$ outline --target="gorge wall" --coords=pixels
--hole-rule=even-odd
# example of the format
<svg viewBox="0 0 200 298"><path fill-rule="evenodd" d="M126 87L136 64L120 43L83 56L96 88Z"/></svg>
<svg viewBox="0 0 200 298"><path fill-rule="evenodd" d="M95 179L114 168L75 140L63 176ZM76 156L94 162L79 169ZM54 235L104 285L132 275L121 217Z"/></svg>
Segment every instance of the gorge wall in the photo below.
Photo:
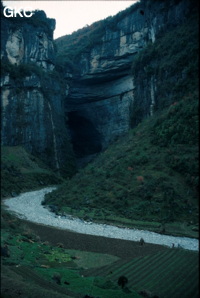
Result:
<svg viewBox="0 0 200 298"><path fill-rule="evenodd" d="M144 118L153 114L155 105L157 100L157 82L154 74L149 75L145 82L139 72L133 75L131 68L133 61L138 53L149 45L155 43L158 36L184 22L188 15L191 8L191 1L141 1L125 11L115 16L94 24L79 31L74 33L74 38L66 36L59 38L56 42L59 58L65 57L63 65L67 59L74 60L75 69L74 72L70 72L70 65L66 61L65 74L69 79L68 84L68 93L65 100L65 104L66 112L70 118L73 116L74 120L78 122L80 117L90 123L90 127L98 132L94 141L99 146L94 146L93 154L94 153L106 148L113 140L122 135ZM71 126L71 120L68 122L72 132L72 142L77 142L76 135L78 129L80 134L80 128L76 125ZM76 50L83 43L82 47L75 58L70 54L72 49ZM138 106L143 107L142 113L138 111ZM84 137L83 139L87 139L87 133L83 131ZM79 154L84 155L80 148ZM92 34L97 36L96 39ZM85 40L89 40L88 44Z"/></svg>
<svg viewBox="0 0 200 298"><path fill-rule="evenodd" d="M53 41L53 31L55 28L55 20L47 18L44 12L38 11L30 20L17 18L7 19L2 16L1 21L1 83L2 133L1 142L3 146L23 146L30 152L40 158L57 171L67 175L73 170L73 155L69 140L68 130L65 121L65 116L63 106L63 99L65 90L59 77L54 70L54 61L55 55Z"/></svg>
<svg viewBox="0 0 200 298"><path fill-rule="evenodd" d="M106 148L117 138L139 123L144 118L153 115L160 102L160 86L156 74L148 64L134 65L138 53L152 45L166 32L185 22L189 16L195 1L183 0L158 1L154 0L143 0L114 16L81 29L71 35L63 36L55 41L56 53L53 38L53 31L55 27L55 20L46 18L45 12L38 11L32 18L11 20L2 17L1 47L2 75L1 79L2 95L2 145L14 146L22 145L33 154L37 155L55 169L68 174L72 174L74 170L74 153L77 159L87 161ZM181 70L174 79L184 75ZM164 71L163 81L168 75L168 71ZM170 95L168 99L170 105Z"/></svg>

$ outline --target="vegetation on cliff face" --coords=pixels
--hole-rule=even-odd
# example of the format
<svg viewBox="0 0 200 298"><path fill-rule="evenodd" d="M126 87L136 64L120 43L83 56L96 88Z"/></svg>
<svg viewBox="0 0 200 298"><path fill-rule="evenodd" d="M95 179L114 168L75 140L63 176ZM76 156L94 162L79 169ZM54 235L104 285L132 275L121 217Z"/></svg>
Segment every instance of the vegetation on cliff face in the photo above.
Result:
<svg viewBox="0 0 200 298"><path fill-rule="evenodd" d="M22 18L19 16L12 18L6 18L3 14L3 5L1 1L2 43L2 55L1 64L2 86L2 120L5 124L2 128L2 145L14 146L17 145L22 146L34 155L38 157L55 170L56 166L57 153L59 158L59 169L62 176L71 177L76 171L75 161L68 135L68 131L63 106L66 90L66 82L61 74L54 69L54 64L53 32L55 24L55 20L47 18L45 12L36 10L31 18ZM20 29L22 41L24 40L21 53L23 57L19 64L9 62L9 57L6 45L8 40L17 29ZM47 38L45 47L46 54L41 49L43 37ZM6 97L6 105L3 104ZM16 46L12 44L11 49ZM35 54L35 60L32 58Z"/></svg>
<svg viewBox="0 0 200 298"><path fill-rule="evenodd" d="M186 22L179 26L171 29L164 34L161 31L160 36L154 44L150 44L142 51L135 56L132 67L132 71L136 88L135 93L135 98L133 110L131 118L131 125L134 126L138 124L144 117L148 115L146 105L149 98L147 90L151 90L151 84L153 81L154 95L155 102L153 107L154 111L159 111L166 107L168 107L172 104L178 102L190 94L192 96L193 91L198 89L198 53L199 49L198 36L198 16L195 12ZM194 125L192 120L190 125ZM197 138L195 134L193 138Z"/></svg>
<svg viewBox="0 0 200 298"><path fill-rule="evenodd" d="M85 27L78 30L70 35L66 35L59 38L55 40L56 50L57 48L56 64L58 68L67 68L71 71L76 71L78 70L76 66L79 60L82 53L86 53L90 51L93 47L103 43L102 38L106 31L106 30L110 30L116 32L118 29L117 25L120 20L126 16L127 16L137 9L139 5L137 2L130 7L125 10L120 12L116 15L94 23L91 25L86 25Z"/></svg>
<svg viewBox="0 0 200 298"><path fill-rule="evenodd" d="M33 12L33 13L32 17L28 18L20 17L17 13L16 17L13 17L12 20L12 29L16 29L24 24L33 26L39 28L39 27L50 36L52 37L52 28L49 27L55 27L55 20L53 19L47 18L46 14L44 11L40 10L36 10L31 12ZM3 11L4 7L1 0L0 6L1 4L1 13L0 11L1 16L1 20L2 22L7 20L8 22L8 18L5 17Z"/></svg>
<svg viewBox="0 0 200 298"><path fill-rule="evenodd" d="M158 0L140 0L139 2L135 3L128 8L122 11L115 15L86 26L76 31L69 35L62 36L55 40L55 45L57 50L56 59L56 66L59 70L63 70L69 69L69 71L77 73L79 70L78 63L82 54L85 53L89 53L91 49L103 43L102 37L105 35L106 31L111 32L117 32L119 29L119 22L125 18L129 16L134 12L138 10L138 14L146 15L146 10L151 11L151 9L156 11L157 8L163 11L167 12L171 6L178 4L181 0L160 1ZM194 0L191 0L190 6L196 7L197 5ZM159 6L162 5L162 8Z"/></svg>
<svg viewBox="0 0 200 298"><path fill-rule="evenodd" d="M154 116L143 121L125 136L119 139L94 161L61 186L58 190L47 196L46 203L58 205L61 213L70 213L88 219L147 229L170 234L198 237L198 101L196 23L191 20L191 24L171 32L140 54L134 62L139 76L144 75L144 82L153 74L157 74L159 91ZM132 242L109 239L99 240L84 236L48 228L28 223L22 226L22 221L10 214L2 208L1 217L2 236L1 241L1 297L45 297L52 298L88 296L103 297L142 297L146 295L164 297L198 297L198 253L179 249L171 249L157 245L146 244L142 247L136 242ZM28 154L22 147L2 147L1 151L2 197L14 196L19 193L53 184L60 184L63 180L57 176L37 158ZM35 74L47 81L47 76L36 67L22 65L10 69L11 76L21 85L27 75ZM123 289L116 284L120 276L126 273L128 274L128 286ZM99 243L104 252L96 253ZM80 250L74 250L73 244L78 245ZM176 37L181 35L182 44L178 47L180 39ZM120 249L125 257L117 254ZM84 251L85 247L89 247L88 252ZM181 0L168 1L177 3ZM153 1L145 1L150 5ZM36 233L31 228L35 228Z"/></svg>
<svg viewBox="0 0 200 298"><path fill-rule="evenodd" d="M28 118L28 113L24 110L28 108L24 103L29 91L38 90L42 94L46 105L50 104L53 108L53 112L56 118L58 130L62 128L66 135L61 136L61 133L57 133L57 137L63 142L58 145L62 148L62 156L64 156L66 168L63 163L60 169L62 175L66 177L71 177L76 171L75 160L69 139L67 136L67 126L64 130L64 125L67 120L67 116L64 115L64 112L59 110L60 103L57 98L61 101L65 95L65 82L61 75L55 69L47 72L40 67L33 63L25 63L18 65L12 65L7 61L3 60L1 64L2 75L4 76L9 75L9 81L10 81L12 96L16 101L16 114L17 112L16 122L18 127L23 130L26 126L30 125ZM46 163L53 167L54 154L53 148L48 147L48 152L39 157ZM30 140L25 143L22 135L16 133L15 138L16 144L21 145L30 150L28 147ZM13 114L7 116L13 116L15 111L15 107L11 110ZM40 152L33 152L33 154L39 156ZM29 82L30 78L32 81L32 86ZM63 120L62 124L60 120Z"/></svg>
<svg viewBox="0 0 200 298"><path fill-rule="evenodd" d="M192 18L184 25L174 29L139 54L134 61L134 72L143 72L147 80L154 73L158 78L158 94L154 116L143 121L126 136L120 139L103 153L92 163L82 170L57 190L46 196L46 204L54 204L59 206L61 212L66 212L88 219L121 222L126 224L134 225L134 220L161 223L181 222L187 226L198 223L198 202L197 198L198 188L198 91L197 68L197 18Z"/></svg>

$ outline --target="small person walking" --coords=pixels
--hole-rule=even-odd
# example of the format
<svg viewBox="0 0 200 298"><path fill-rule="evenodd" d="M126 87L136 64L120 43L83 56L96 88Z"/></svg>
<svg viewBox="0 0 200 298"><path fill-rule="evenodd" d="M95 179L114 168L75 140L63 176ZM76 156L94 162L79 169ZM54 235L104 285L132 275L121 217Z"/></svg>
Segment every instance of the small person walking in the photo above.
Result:
<svg viewBox="0 0 200 298"><path fill-rule="evenodd" d="M142 237L139 242L142 247L145 243L144 239Z"/></svg>

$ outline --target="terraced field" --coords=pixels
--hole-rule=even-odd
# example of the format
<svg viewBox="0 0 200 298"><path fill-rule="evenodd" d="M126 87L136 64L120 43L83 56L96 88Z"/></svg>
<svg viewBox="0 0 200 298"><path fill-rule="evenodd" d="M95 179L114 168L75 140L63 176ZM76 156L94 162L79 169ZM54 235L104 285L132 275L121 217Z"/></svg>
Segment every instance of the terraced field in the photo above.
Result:
<svg viewBox="0 0 200 298"><path fill-rule="evenodd" d="M61 230L50 227L39 225L29 222L8 217L7 219L11 226L9 231L4 229L2 235L2 243L8 245L10 256L2 258L3 271L2 272L2 297L11 297L32 298L43 297L48 298L73 297L82 298L87 295L97 298L147 297L156 298L198 298L198 252L184 250L180 248L170 248L146 243L141 246L139 242L86 235L75 233L65 230ZM118 280L120 276L125 276L129 281L123 289L118 284ZM61 277L58 285L53 278L55 274ZM19 222L24 225L19 229Z"/></svg>
<svg viewBox="0 0 200 298"><path fill-rule="evenodd" d="M83 272L86 276L90 275L97 276L106 276L115 283L117 282L119 277L123 275L128 278L128 287L138 292L143 291L149 292L150 295L156 295L163 298L179 298L198 297L198 253L191 252L179 249L170 249L172 250L160 251L155 254L142 257L135 258L128 262L122 261L115 262L112 266L108 266L94 270L90 270Z"/></svg>

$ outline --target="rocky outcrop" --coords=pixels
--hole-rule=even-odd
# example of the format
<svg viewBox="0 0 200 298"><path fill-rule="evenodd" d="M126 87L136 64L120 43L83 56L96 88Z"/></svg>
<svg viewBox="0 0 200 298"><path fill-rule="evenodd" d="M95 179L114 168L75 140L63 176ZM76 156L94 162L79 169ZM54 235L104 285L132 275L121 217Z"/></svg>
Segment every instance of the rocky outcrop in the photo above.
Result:
<svg viewBox="0 0 200 298"><path fill-rule="evenodd" d="M69 140L69 136L65 120L64 107L64 100L65 89L63 88L62 81L57 73L53 71L54 67L54 59L53 32L55 25L55 21L51 19L47 19L43 12L38 12L37 23L34 20L27 22L19 20L14 22L7 19L2 19L2 46L1 50L2 62L2 75L1 79L2 101L2 136L1 141L3 146L14 146L21 145L34 155L39 157L58 172L67 175L71 175L74 170L74 165L72 149Z"/></svg>
<svg viewBox="0 0 200 298"><path fill-rule="evenodd" d="M182 1L141 1L128 10L120 13L116 16L102 21L103 33L100 40L95 44L82 50L76 63L76 71L69 83L65 106L66 106L66 112L70 114L73 110L74 115L79 115L90 121L92 126L98 131L101 148L104 149L115 139L128 131L134 122L132 118L135 102L138 102L137 97L143 96L141 88L145 89L146 95L143 105L145 105L143 112L142 118L153 115L156 97L156 80L154 76L149 77L147 84L147 90L142 81L133 76L131 69L132 64L137 53L146 48L147 45L155 42L158 36L167 30L176 26L185 20L190 10L190 4L188 0ZM56 40L58 48L63 38ZM73 126L72 130L76 129Z"/></svg>
<svg viewBox="0 0 200 298"><path fill-rule="evenodd" d="M46 70L54 70L54 63L55 55L53 41L53 32L55 28L55 19L48 19L43 11L39 11L32 16L31 19L21 20L12 18L12 20L6 18L2 18L1 25L2 29L1 36L1 59L7 60L14 65L18 65L24 63L33 63L41 67Z"/></svg>
<svg viewBox="0 0 200 298"><path fill-rule="evenodd" d="M155 73L148 67L148 61L137 71L131 69L137 54L152 44L166 31L184 22L190 13L194 0L176 0L164 1L143 0L114 16L94 24L65 40L65 36L57 40L58 59L61 51L64 57L68 57L68 61L62 59L56 65L53 37L53 31L55 27L55 21L47 18L44 12L38 12L31 18L2 19L1 45L2 73L2 145L23 145L33 154L37 154L57 170L65 169L69 172L73 172L73 161L72 152L68 138L72 141L74 152L78 158L90 158L108 147L115 139L124 134L132 127L136 125L144 118L153 115L155 108L158 103L158 82ZM75 51L76 59L72 60ZM85 35L81 36L83 31Z"/></svg>

